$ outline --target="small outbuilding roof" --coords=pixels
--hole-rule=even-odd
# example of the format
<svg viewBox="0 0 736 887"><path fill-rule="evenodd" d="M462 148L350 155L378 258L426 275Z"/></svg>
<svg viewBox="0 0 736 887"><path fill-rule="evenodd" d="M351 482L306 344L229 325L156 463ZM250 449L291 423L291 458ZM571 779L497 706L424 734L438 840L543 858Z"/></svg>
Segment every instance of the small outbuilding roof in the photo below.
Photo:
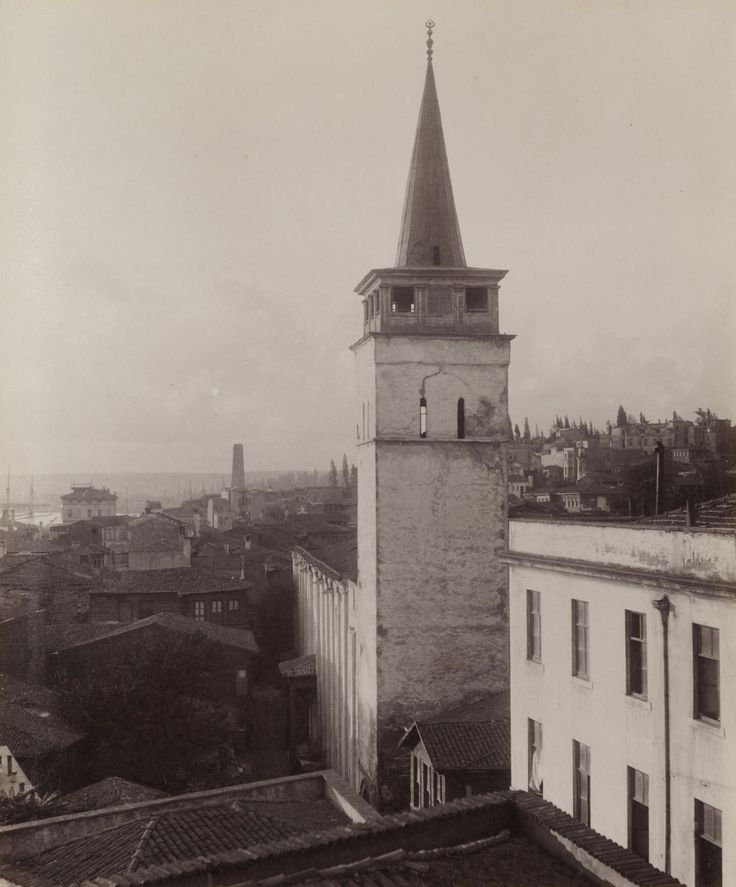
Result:
<svg viewBox="0 0 736 887"><path fill-rule="evenodd" d="M487 693L463 705L446 710L431 718L414 722L400 742L400 746L411 748L422 742L434 768L440 771L453 770L505 770L510 768L510 695L508 689L492 693Z"/></svg>
<svg viewBox="0 0 736 887"><path fill-rule="evenodd" d="M314 653L309 655L298 657L283 661L279 663L279 669L282 675L286 678L307 677L316 676L316 657Z"/></svg>

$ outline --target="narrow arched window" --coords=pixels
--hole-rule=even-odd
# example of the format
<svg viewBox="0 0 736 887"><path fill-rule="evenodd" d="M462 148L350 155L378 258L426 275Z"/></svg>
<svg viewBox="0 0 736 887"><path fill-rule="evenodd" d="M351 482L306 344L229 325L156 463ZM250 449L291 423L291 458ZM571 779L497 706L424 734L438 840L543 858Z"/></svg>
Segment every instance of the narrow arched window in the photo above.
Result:
<svg viewBox="0 0 736 887"><path fill-rule="evenodd" d="M427 434L427 404L426 400L423 396L420 400L420 438L426 438Z"/></svg>
<svg viewBox="0 0 736 887"><path fill-rule="evenodd" d="M457 433L458 439L465 439L465 407L464 398L460 397L457 403Z"/></svg>

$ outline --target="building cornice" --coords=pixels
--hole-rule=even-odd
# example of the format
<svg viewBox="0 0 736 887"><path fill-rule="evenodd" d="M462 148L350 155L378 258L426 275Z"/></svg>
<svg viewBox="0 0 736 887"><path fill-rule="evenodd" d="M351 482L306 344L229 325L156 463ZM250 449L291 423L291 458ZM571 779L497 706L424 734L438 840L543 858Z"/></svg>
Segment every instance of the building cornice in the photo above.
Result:
<svg viewBox="0 0 736 887"><path fill-rule="evenodd" d="M402 283L410 283L417 286L432 283L445 283L449 285L461 285L459 281L466 280L474 284L486 282L490 285L498 284L506 275L509 271L505 270L471 267L425 266L404 266L374 269L368 272L355 288L355 292L362 295L379 281Z"/></svg>
<svg viewBox="0 0 736 887"><path fill-rule="evenodd" d="M546 557L528 553L507 551L498 560L511 566L517 566L618 581L627 581L657 589L671 589L677 591L686 591L705 597L731 598L736 596L736 583L723 582L661 572L638 570L632 568L601 564L594 564L580 560Z"/></svg>
<svg viewBox="0 0 736 887"><path fill-rule="evenodd" d="M500 342L510 342L516 338L516 334L489 333L485 332L473 333L469 327L466 332L438 332L437 328L427 327L423 328L414 326L404 331L368 331L359 339L350 346L350 350L354 350L371 338L384 338L388 339L395 338L409 339L424 338L434 338L439 341L458 340ZM507 366L509 361L500 361L494 365Z"/></svg>

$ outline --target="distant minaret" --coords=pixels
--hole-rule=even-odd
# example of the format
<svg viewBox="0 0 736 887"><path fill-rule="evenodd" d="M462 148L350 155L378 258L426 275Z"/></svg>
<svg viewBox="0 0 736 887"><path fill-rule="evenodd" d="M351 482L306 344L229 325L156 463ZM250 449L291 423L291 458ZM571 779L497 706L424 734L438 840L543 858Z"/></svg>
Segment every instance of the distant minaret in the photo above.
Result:
<svg viewBox="0 0 736 887"><path fill-rule="evenodd" d="M238 443L233 445L232 475L231 480L231 488L245 488L244 458L243 443Z"/></svg>

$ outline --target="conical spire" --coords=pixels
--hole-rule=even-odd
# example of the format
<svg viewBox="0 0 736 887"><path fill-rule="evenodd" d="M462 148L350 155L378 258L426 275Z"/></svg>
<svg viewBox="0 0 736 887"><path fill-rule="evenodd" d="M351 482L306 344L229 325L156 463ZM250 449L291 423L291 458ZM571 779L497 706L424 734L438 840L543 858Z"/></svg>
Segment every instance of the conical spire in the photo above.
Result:
<svg viewBox="0 0 736 887"><path fill-rule="evenodd" d="M429 20L427 47L428 63L407 188L396 262L397 267L407 266L416 267L439 265L447 267L467 267L464 254L455 207L443 133L432 63L432 29L435 24Z"/></svg>

